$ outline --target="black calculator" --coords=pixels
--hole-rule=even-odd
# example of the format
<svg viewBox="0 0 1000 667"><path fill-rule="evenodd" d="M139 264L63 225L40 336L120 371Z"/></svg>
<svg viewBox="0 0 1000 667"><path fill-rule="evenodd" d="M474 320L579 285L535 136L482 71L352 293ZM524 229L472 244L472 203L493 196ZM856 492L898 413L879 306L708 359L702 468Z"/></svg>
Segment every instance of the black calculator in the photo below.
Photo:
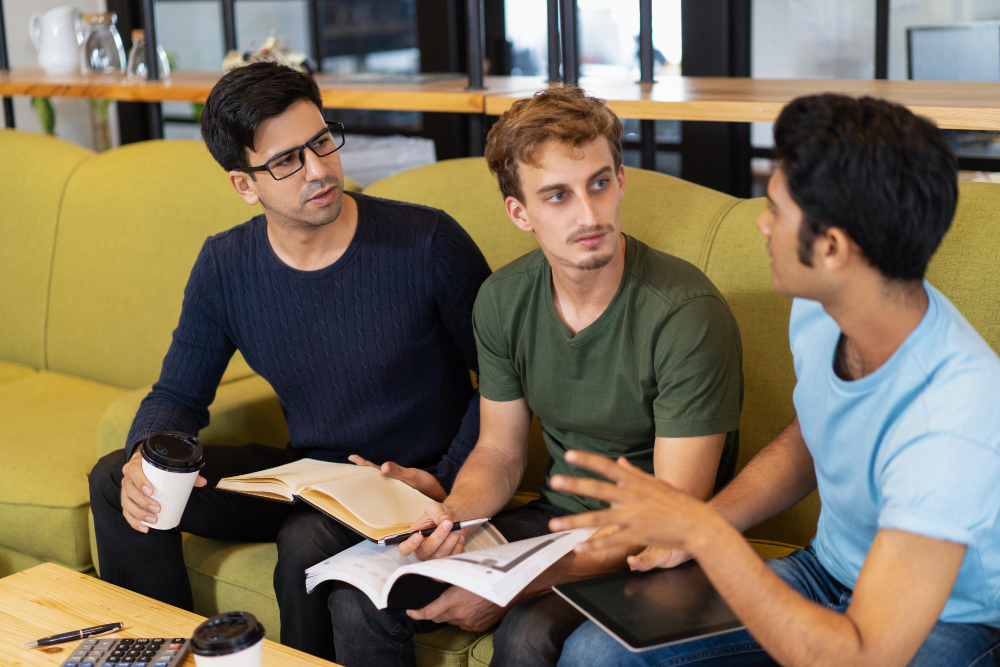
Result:
<svg viewBox="0 0 1000 667"><path fill-rule="evenodd" d="M185 638L109 638L101 639L91 638L82 642L68 658L62 663L62 667L179 667L184 662L190 647L190 640Z"/></svg>

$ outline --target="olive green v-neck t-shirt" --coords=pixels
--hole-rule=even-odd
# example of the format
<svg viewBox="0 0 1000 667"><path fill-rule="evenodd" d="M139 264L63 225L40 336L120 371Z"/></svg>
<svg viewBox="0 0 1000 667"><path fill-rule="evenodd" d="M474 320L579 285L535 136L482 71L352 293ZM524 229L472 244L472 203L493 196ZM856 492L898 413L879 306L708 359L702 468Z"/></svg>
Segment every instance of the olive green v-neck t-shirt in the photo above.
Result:
<svg viewBox="0 0 1000 667"><path fill-rule="evenodd" d="M481 287L472 316L479 355L479 389L485 399L502 402L523 398L539 420L550 456L542 500L575 513L600 508L603 502L549 489L547 480L554 474L595 476L564 461L565 450L578 449L613 457L622 456L652 474L654 437L688 437L728 433L715 487L730 480L735 470L743 389L741 342L737 324L722 294L698 268L626 235L625 267L621 284L606 310L590 325L573 336L558 317L553 302L551 268L540 248L497 270Z"/></svg>

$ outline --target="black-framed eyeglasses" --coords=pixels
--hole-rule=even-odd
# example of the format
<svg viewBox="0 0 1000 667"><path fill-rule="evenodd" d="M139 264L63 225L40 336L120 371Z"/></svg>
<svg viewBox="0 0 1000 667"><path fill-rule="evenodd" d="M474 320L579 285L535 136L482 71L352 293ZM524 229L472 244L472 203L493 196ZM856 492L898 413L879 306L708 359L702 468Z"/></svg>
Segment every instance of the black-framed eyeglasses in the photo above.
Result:
<svg viewBox="0 0 1000 667"><path fill-rule="evenodd" d="M338 122L327 122L328 127L322 130L304 144L284 151L269 159L264 165L247 167L240 170L246 172L253 172L268 171L275 180L281 180L289 177L303 168L305 159L304 150L308 148L320 158L326 157L340 149L345 144L344 125Z"/></svg>

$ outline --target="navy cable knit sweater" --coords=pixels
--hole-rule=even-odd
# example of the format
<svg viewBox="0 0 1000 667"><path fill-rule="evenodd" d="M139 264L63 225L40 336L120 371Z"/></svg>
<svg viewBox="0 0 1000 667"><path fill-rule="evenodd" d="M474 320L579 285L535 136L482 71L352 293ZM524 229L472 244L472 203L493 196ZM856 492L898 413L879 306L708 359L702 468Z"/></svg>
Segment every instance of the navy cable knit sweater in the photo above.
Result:
<svg viewBox="0 0 1000 667"><path fill-rule="evenodd" d="M128 437L127 454L154 430L175 430L195 434L209 423L208 409L232 354L239 348L251 368L267 380L276 391L286 418L292 447L313 458L342 462L355 452L379 464L386 460L431 471L447 490L479 435L479 397L471 385L469 369L479 372L470 316L477 293L490 270L478 247L461 227L443 211L351 193L358 205L358 230L343 255L330 266L314 271L299 271L283 263L270 248L263 214L206 240L185 289L181 316L158 381L141 404Z"/></svg>

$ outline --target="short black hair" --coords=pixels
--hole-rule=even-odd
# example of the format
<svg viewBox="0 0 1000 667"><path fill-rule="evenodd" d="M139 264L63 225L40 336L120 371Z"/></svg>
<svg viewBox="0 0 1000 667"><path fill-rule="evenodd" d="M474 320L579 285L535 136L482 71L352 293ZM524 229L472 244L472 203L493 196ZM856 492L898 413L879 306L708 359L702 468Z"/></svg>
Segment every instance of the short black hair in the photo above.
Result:
<svg viewBox="0 0 1000 667"><path fill-rule="evenodd" d="M226 72L212 89L205 103L201 118L201 132L211 154L226 171L238 170L250 166L246 149L253 151L256 131L264 121L282 114L297 102L310 101L322 111L322 100L318 85L312 76L272 62L261 61L248 64Z"/></svg>
<svg viewBox="0 0 1000 667"><path fill-rule="evenodd" d="M814 238L832 226L844 230L859 246L870 263L887 278L909 281L923 278L929 261L950 226L957 203L957 161L943 133L932 123L900 105L871 97L854 98L832 94L798 97L785 107L774 126L775 152L787 179L790 195L804 213L799 235L799 259L810 266Z"/></svg>

